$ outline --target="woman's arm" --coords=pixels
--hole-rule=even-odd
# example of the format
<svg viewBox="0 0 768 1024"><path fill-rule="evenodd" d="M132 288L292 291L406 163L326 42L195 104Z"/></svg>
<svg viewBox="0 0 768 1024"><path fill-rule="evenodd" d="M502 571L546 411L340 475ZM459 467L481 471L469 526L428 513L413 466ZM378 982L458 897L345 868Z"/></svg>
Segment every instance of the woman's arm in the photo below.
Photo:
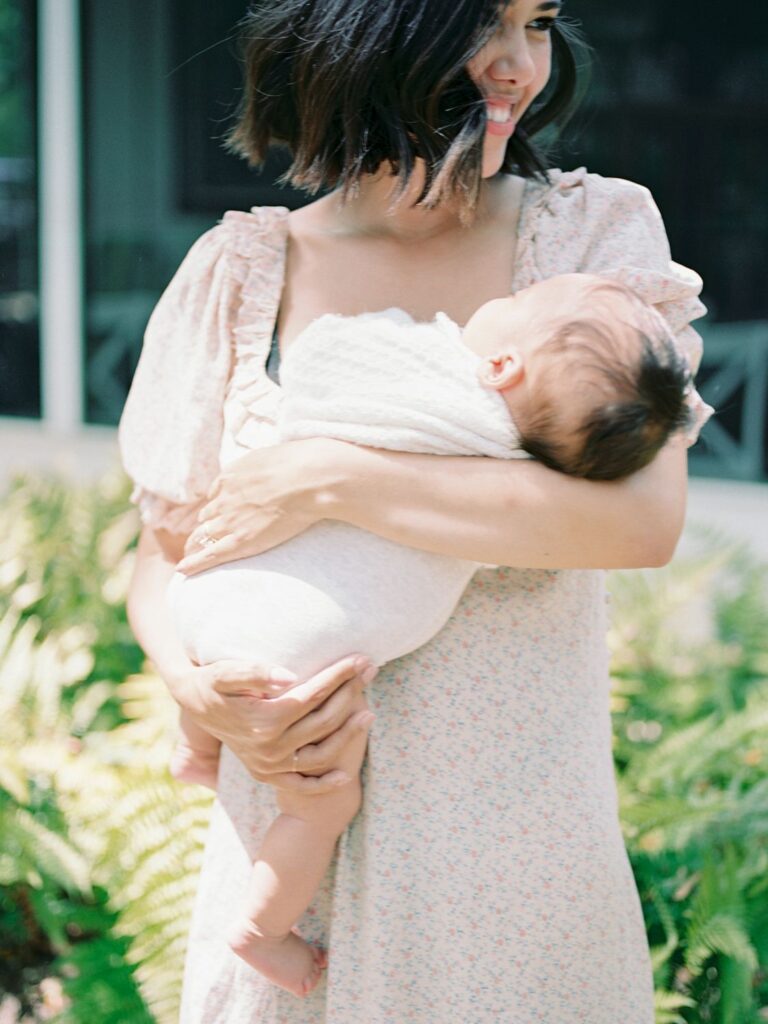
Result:
<svg viewBox="0 0 768 1024"><path fill-rule="evenodd" d="M405 545L490 564L537 568L627 568L664 565L670 560L683 525L686 499L687 450L684 441L674 438L647 468L622 481L600 482L575 479L528 460L504 460L396 453L328 440L298 441L254 452L231 464L218 480L201 515L201 526L190 536L180 568L189 573L274 547L322 518L343 521ZM217 540L211 547L199 544L206 535Z"/></svg>
<svg viewBox="0 0 768 1024"><path fill-rule="evenodd" d="M184 703L180 698L185 695L180 692L185 675L193 665L183 648L171 623L164 596L186 538L161 531L157 531L144 527L141 532L127 602L127 614L134 636L168 686L177 703Z"/></svg>
<svg viewBox="0 0 768 1024"><path fill-rule="evenodd" d="M229 746L255 778L286 789L321 792L348 781L344 774L333 770L339 754L357 732L368 729L371 718L351 710L365 684L374 674L367 660L352 655L301 684L285 689L296 678L267 666L226 660L206 666L194 666L182 647L166 605L165 592L185 538L145 528L141 534L128 600L128 617L137 640L169 687L171 694L200 727Z"/></svg>
<svg viewBox="0 0 768 1024"><path fill-rule="evenodd" d="M665 565L672 557L683 525L686 503L687 447L676 439L645 469L621 481L599 482L575 478L549 469L531 460L466 459L394 454L378 450L363 460L358 456L355 468L319 499L328 505L328 515L408 545L486 563L528 568L629 568Z"/></svg>

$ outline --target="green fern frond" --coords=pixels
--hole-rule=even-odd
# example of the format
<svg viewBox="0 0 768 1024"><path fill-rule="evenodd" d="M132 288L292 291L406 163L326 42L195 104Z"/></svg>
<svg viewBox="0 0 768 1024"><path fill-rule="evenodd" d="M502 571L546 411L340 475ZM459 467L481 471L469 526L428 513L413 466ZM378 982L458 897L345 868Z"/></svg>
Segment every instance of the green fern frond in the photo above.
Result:
<svg viewBox="0 0 768 1024"><path fill-rule="evenodd" d="M749 935L749 922L738 874L738 855L734 846L727 846L720 857L713 851L708 852L692 907L692 913L686 944L685 965L694 974L698 974L707 960L716 952L732 958L753 970L757 969L758 958Z"/></svg>
<svg viewBox="0 0 768 1024"><path fill-rule="evenodd" d="M705 922L699 924L689 940L689 944L685 957L686 967L695 975L700 972L704 964L712 955L719 953L731 958L747 967L751 971L757 970L758 957L742 920L723 913L716 913Z"/></svg>
<svg viewBox="0 0 768 1024"><path fill-rule="evenodd" d="M695 1001L684 995L663 989L656 989L654 997L655 1024L687 1024L686 1019L675 1011L683 1008L695 1008Z"/></svg>
<svg viewBox="0 0 768 1024"><path fill-rule="evenodd" d="M26 804L29 798L29 789L27 776L20 761L17 750L3 747L0 751L0 790L4 790L19 804Z"/></svg>
<svg viewBox="0 0 768 1024"><path fill-rule="evenodd" d="M676 833L681 832L688 834L697 826L708 823L714 815L727 809L729 803L718 793L699 804L674 794L649 797L636 793L628 793L622 803L622 819L625 825L629 827L633 836L640 835L651 830L668 828Z"/></svg>
<svg viewBox="0 0 768 1024"><path fill-rule="evenodd" d="M89 867L82 855L68 840L57 834L37 820L27 809L10 802L3 802L0 806L0 834L2 838L2 852L16 867L18 874L16 879L2 878L5 885L28 878L47 878L73 894L88 895L92 889Z"/></svg>
<svg viewBox="0 0 768 1024"><path fill-rule="evenodd" d="M110 1024L156 1024L140 992L135 975L135 968L126 961L127 941L107 934L73 945L68 954L59 960L58 966L63 975L65 991L70 1004L57 1020L57 1024L83 1024L87 1021Z"/></svg>
<svg viewBox="0 0 768 1024"><path fill-rule="evenodd" d="M744 1024L751 1019L756 1020L750 1011L754 1008L753 996L754 986L754 969L746 962L728 957L721 957L719 963L720 988L722 1005L721 1018L722 1024Z"/></svg>
<svg viewBox="0 0 768 1024"><path fill-rule="evenodd" d="M666 902L660 892L658 886L652 884L648 889L648 894L658 913L665 935L664 945L651 948L651 963L655 978L662 967L666 965L679 944L679 935L672 916Z"/></svg>
<svg viewBox="0 0 768 1024"><path fill-rule="evenodd" d="M74 697L69 714L69 729L75 736L81 736L93 727L99 714L104 708L115 696L115 687L113 683L105 680L91 683Z"/></svg>
<svg viewBox="0 0 768 1024"><path fill-rule="evenodd" d="M135 746L126 766L115 769L124 780L123 786L101 823L105 836L103 854L96 869L109 871L113 905L119 913L119 932L131 939L130 956L137 966L137 977L144 998L160 1024L170 1024L176 1020L187 935L202 857L202 838L210 813L211 795L197 787L181 786L173 781L164 766L160 775L155 768L137 765L143 748Z"/></svg>
<svg viewBox="0 0 768 1024"><path fill-rule="evenodd" d="M754 746L758 748L764 747L764 738L768 730L768 683L755 686L747 697L745 707L740 711L730 713L723 721L716 715L707 716L687 727L677 730L667 739L660 741L646 757L639 760L628 776L628 781L642 777L643 787L652 788L663 784L667 788L673 784L678 786L710 775L719 768L732 775L734 764L734 754Z"/></svg>
<svg viewBox="0 0 768 1024"><path fill-rule="evenodd" d="M40 621L32 617L22 622L16 609L11 608L6 613L2 622L4 643L0 652L0 711L4 714L13 712L23 707L25 695L29 692L30 674L30 667L36 656L36 641L40 628Z"/></svg>

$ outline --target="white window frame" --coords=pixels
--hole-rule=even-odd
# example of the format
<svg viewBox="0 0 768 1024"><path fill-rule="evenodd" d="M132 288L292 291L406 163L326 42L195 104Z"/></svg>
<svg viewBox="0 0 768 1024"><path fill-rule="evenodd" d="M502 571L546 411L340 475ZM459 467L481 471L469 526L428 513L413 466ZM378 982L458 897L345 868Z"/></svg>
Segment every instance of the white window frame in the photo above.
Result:
<svg viewBox="0 0 768 1024"><path fill-rule="evenodd" d="M79 0L38 0L38 95L40 328L42 424L50 432L70 434L82 428L84 417L84 286L83 263L81 79Z"/></svg>

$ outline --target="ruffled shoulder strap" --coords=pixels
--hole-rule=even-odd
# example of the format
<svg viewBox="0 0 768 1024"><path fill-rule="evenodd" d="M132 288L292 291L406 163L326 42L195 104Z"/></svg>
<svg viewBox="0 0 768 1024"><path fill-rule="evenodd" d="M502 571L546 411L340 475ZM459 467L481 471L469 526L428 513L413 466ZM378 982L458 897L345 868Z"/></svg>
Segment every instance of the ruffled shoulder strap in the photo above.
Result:
<svg viewBox="0 0 768 1024"><path fill-rule="evenodd" d="M273 434L280 400L280 389L266 374L266 365L283 288L288 235L288 209L284 207L260 207L249 212L231 211L224 215L223 224L230 229L233 267L240 289L240 301L232 331L233 367L228 386L225 413L225 449L222 453L225 462L251 448L274 442Z"/></svg>
<svg viewBox="0 0 768 1024"><path fill-rule="evenodd" d="M555 211L560 204L561 198L569 198L569 193L572 189L580 187L587 175L586 169L582 167L574 171L564 172L559 169L548 169L546 180L531 178L526 180L523 195L518 232L515 274L515 291L516 291L548 276L540 272L537 263L537 250L536 245L542 220L555 216Z"/></svg>
<svg viewBox="0 0 768 1024"><path fill-rule="evenodd" d="M119 441L124 467L135 484L133 499L140 506L143 521L159 528L182 532L193 527L196 513L220 467L219 458L224 419L224 404L239 351L271 329L282 286L287 210L282 207L265 207L246 212L232 211L194 243L154 309L145 334L144 345L120 423Z"/></svg>

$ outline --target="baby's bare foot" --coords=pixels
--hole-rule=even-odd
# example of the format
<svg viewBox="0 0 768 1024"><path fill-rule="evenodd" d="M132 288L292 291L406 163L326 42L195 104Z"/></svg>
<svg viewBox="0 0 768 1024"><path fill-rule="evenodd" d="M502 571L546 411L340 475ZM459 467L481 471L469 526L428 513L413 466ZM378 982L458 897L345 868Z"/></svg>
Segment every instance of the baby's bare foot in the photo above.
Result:
<svg viewBox="0 0 768 1024"><path fill-rule="evenodd" d="M247 921L230 934L230 946L234 952L273 983L300 997L308 995L316 986L320 979L322 971L327 965L327 957L324 951L307 943L296 933L292 931L282 936L265 936L252 922Z"/></svg>
<svg viewBox="0 0 768 1024"><path fill-rule="evenodd" d="M178 742L172 753L169 764L170 773L176 780L205 786L215 791L217 787L219 760L218 751L216 754L197 751L182 742Z"/></svg>

